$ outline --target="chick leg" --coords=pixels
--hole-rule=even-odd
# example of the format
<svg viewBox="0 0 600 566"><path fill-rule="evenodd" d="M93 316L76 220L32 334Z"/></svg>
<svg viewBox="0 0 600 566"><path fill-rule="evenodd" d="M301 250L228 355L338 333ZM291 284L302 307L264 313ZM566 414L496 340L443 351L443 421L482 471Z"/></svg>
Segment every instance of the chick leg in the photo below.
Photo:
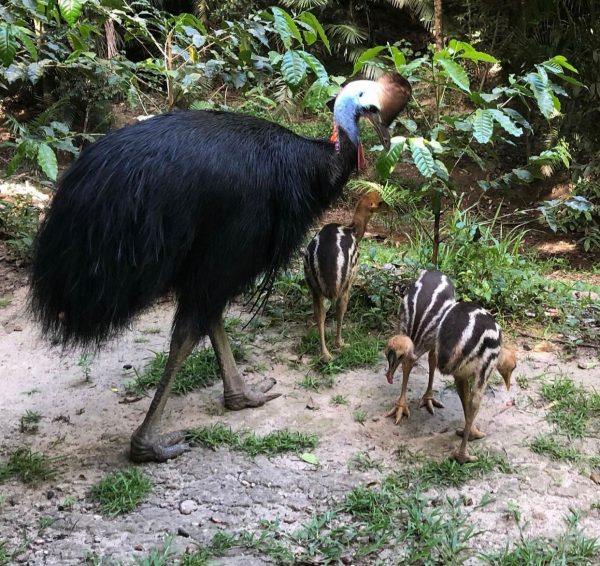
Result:
<svg viewBox="0 0 600 566"><path fill-rule="evenodd" d="M344 317L347 309L349 298L349 289L338 298L336 305L336 316L337 328L335 342L335 346L338 350L344 345L344 341L342 337L342 326Z"/></svg>
<svg viewBox="0 0 600 566"><path fill-rule="evenodd" d="M389 417L395 417L395 423L398 424L405 415L408 419L410 416L410 412L406 396L409 376L414 364L415 363L405 357L402 362L403 378L401 394L393 408L384 416Z"/></svg>
<svg viewBox="0 0 600 566"><path fill-rule="evenodd" d="M463 410L466 418L468 407L462 399L471 399L471 394L469 382L467 379L462 379L457 381L457 390L459 390L459 396L461 396L461 401L463 405ZM468 437L468 441L478 440L483 438L487 435L478 428L473 421L471 426L469 435ZM464 435L464 428L460 428L456 430L456 434L461 437L465 436ZM460 392L459 387L463 387L463 393Z"/></svg>
<svg viewBox="0 0 600 566"><path fill-rule="evenodd" d="M313 291L313 307L319 334L321 357L321 362L327 362L331 361L332 357L327 347L325 337L325 322L326 314L323 297Z"/></svg>
<svg viewBox="0 0 600 566"><path fill-rule="evenodd" d="M429 379L427 389L420 403L420 408L425 406L430 414L434 415L434 407L440 408L444 408L444 405L438 400L434 398L432 389L434 376L437 360L435 350L431 350L428 357L429 365Z"/></svg>
<svg viewBox="0 0 600 566"><path fill-rule="evenodd" d="M471 385L467 379L461 380L462 390L461 400L463 400L463 406L465 414L465 425L464 430L472 431L474 422L478 412L482 395L480 387L473 391L471 389ZM468 454L467 449L467 445L470 435L463 434L461 443L459 449L451 456L460 463L475 462L477 458Z"/></svg>

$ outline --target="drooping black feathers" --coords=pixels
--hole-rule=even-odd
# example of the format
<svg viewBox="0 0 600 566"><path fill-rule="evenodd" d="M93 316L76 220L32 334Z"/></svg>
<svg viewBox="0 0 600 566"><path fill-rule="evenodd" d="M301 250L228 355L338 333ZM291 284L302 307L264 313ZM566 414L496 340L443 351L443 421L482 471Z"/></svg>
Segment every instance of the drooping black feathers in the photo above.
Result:
<svg viewBox="0 0 600 566"><path fill-rule="evenodd" d="M310 225L338 195L356 163L356 147L345 138L337 155L331 142L303 138L278 125L257 118L231 113L198 111L165 114L109 134L86 149L59 182L53 204L38 234L31 280L30 306L45 334L64 346L100 344L130 322L133 316L169 290L174 291L178 304L176 319L186 318L201 335L220 316L228 301L248 287L260 273L272 274L290 259Z"/></svg>

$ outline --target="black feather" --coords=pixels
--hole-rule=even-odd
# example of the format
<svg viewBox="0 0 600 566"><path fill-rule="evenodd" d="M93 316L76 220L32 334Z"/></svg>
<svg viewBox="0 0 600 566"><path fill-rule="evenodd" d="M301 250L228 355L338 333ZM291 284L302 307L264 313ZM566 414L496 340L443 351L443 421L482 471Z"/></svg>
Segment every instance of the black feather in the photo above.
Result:
<svg viewBox="0 0 600 566"><path fill-rule="evenodd" d="M29 306L45 334L64 346L97 346L114 335L161 295L173 290L178 304L176 320L186 319L201 336L221 314L227 303L263 274L267 290L279 268L286 264L300 245L309 226L339 194L356 164L356 148L340 130L340 154L329 141L306 139L268 121L235 113L192 111L165 114L108 134L85 150L59 182L53 203L36 239Z"/></svg>

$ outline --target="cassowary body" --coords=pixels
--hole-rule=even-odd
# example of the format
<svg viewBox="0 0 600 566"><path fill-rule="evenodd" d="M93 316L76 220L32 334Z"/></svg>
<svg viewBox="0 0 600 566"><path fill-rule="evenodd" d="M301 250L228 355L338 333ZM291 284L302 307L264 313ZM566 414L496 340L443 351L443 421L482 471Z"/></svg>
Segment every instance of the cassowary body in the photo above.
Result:
<svg viewBox="0 0 600 566"><path fill-rule="evenodd" d="M435 348L438 329L444 315L455 302L454 295L454 286L446 276L438 271L430 271L424 270L416 281L409 287L403 300L399 329L400 333L390 338L386 347L386 356L389 364L386 376L389 383L393 383L393 377L397 368L402 364L403 379L400 397L386 416L394 416L397 424L404 416L411 417L407 399L407 389L409 377L413 366L422 355L429 352L429 379L427 389L421 401L420 407L425 406L430 413L434 413L434 406L442 408L443 404L433 397L433 381L436 365Z"/></svg>
<svg viewBox="0 0 600 566"><path fill-rule="evenodd" d="M502 332L492 315L475 302L459 302L448 309L438 329L436 348L437 364L441 373L454 376L457 391L462 403L465 419L465 427L456 431L462 438L461 445L453 457L461 463L473 461L477 459L467 453L467 441L482 438L486 435L477 428L475 421L488 380L493 370L497 368L504 380L506 387L510 388L511 376L516 366L515 351L502 347Z"/></svg>
<svg viewBox="0 0 600 566"><path fill-rule="evenodd" d="M311 241L308 246L304 258L304 266L305 278L312 295L314 311L320 339L321 360L328 363L332 358L325 341L325 316L324 297L335 303L337 326L335 345L337 349L343 347L342 332L342 325L348 304L350 290L358 271L358 246L363 237L369 220L372 214L380 209L383 202L378 192L369 192L360 199L355 210L352 223L348 226L332 223L325 225Z"/></svg>
<svg viewBox="0 0 600 566"><path fill-rule="evenodd" d="M222 321L227 303L265 273L268 281L298 248L309 226L339 194L356 165L359 148L358 121L361 115L372 119L385 144L389 145L389 133L378 117L381 110L381 89L395 81L389 78L382 82L360 81L349 84L338 97L334 114L338 142L306 139L268 121L232 113L202 111L165 114L108 134L85 150L59 182L54 201L37 237L31 284L31 307L45 334L64 346L98 346L119 332L134 316L166 292L173 291L177 302L168 362L145 420L132 437L130 457L135 461L165 460L186 451L183 432L159 435L159 422L176 372L203 336L209 336L219 362L224 385L225 405L232 410L259 406L278 395L265 395L275 382L269 379L255 390L246 386L238 373Z"/></svg>

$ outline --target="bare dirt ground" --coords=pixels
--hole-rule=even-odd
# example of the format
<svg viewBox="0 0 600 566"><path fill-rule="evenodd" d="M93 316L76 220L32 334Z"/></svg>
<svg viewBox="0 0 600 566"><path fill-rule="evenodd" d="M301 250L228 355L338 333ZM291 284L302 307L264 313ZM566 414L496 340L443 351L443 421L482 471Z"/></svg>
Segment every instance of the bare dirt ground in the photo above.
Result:
<svg viewBox="0 0 600 566"><path fill-rule="evenodd" d="M288 338L276 338L281 329L260 334L249 347L250 363L245 366L248 381L259 378L252 368L260 368L260 374L275 377L281 397L258 409L218 414L222 385L169 400L163 424L165 431L222 422L236 430L246 428L262 434L285 428L319 435L320 442L315 451L319 466L308 464L295 455L251 458L228 449L211 450L199 447L168 463L141 465L153 482L153 492L136 511L116 519L103 517L89 497L90 486L111 471L128 467L127 452L129 435L142 420L151 397L130 404L124 403L124 383L132 374L122 369L127 363L140 370L154 353L167 348L172 307L165 302L141 316L132 329L103 349L91 364L91 380L85 380L76 354L62 356L42 342L24 312L25 287L15 292L11 303L0 310L0 370L2 390L0 397L0 456L22 444L56 458L57 478L31 487L13 480L0 484L0 539L12 547L25 546L15 561L28 564L82 564L89 555L129 564L160 545L166 533L173 535L171 550L180 555L195 543L206 544L218 530L238 531L256 527L261 519L280 520L285 529L297 528L315 513L335 505L353 486L377 483L383 476L408 464L397 459L399 447L427 460L447 457L459 441L454 429L462 424L462 409L448 378L436 377L436 393L446 406L433 416L417 406L426 384L426 359L413 372L410 383L411 417L398 426L383 416L399 393L399 384L389 386L384 378L384 358L375 366L339 375L333 388L318 392L301 389L297 383L308 373L307 360L299 359L292 348L303 328L296 328ZM544 419L547 408L537 395L541 381L562 374L590 388L600 387L600 372L594 352L579 350L579 358L565 362L557 353L537 352L530 352L522 350L510 393L496 385L489 388L480 413L479 425L489 436L477 444L505 455L516 471L511 474L493 473L456 489L432 490L433 495L464 495L464 511L479 533L469 544L475 549L488 551L519 540L519 529L507 513L509 502L519 505L529 536L555 537L564 530L564 518L571 508L582 512L581 526L587 537L600 535L600 488L575 467L534 454L527 445L533 437L552 428ZM267 558L234 548L213 563L232 565L273 563ZM383 470L349 471L348 460L359 451L383 462ZM38 411L43 416L38 434L26 434L19 431L19 420L26 410ZM396 563L390 554L349 564ZM585 439L585 452L600 454L599 438ZM348 406L332 406L331 397L342 393L349 401ZM363 425L354 420L353 412L360 406L368 416ZM67 495L77 500L67 511L61 505ZM187 500L192 513L182 514L180 504ZM50 518L51 525L40 531L40 518ZM478 507L484 497L492 503Z"/></svg>

